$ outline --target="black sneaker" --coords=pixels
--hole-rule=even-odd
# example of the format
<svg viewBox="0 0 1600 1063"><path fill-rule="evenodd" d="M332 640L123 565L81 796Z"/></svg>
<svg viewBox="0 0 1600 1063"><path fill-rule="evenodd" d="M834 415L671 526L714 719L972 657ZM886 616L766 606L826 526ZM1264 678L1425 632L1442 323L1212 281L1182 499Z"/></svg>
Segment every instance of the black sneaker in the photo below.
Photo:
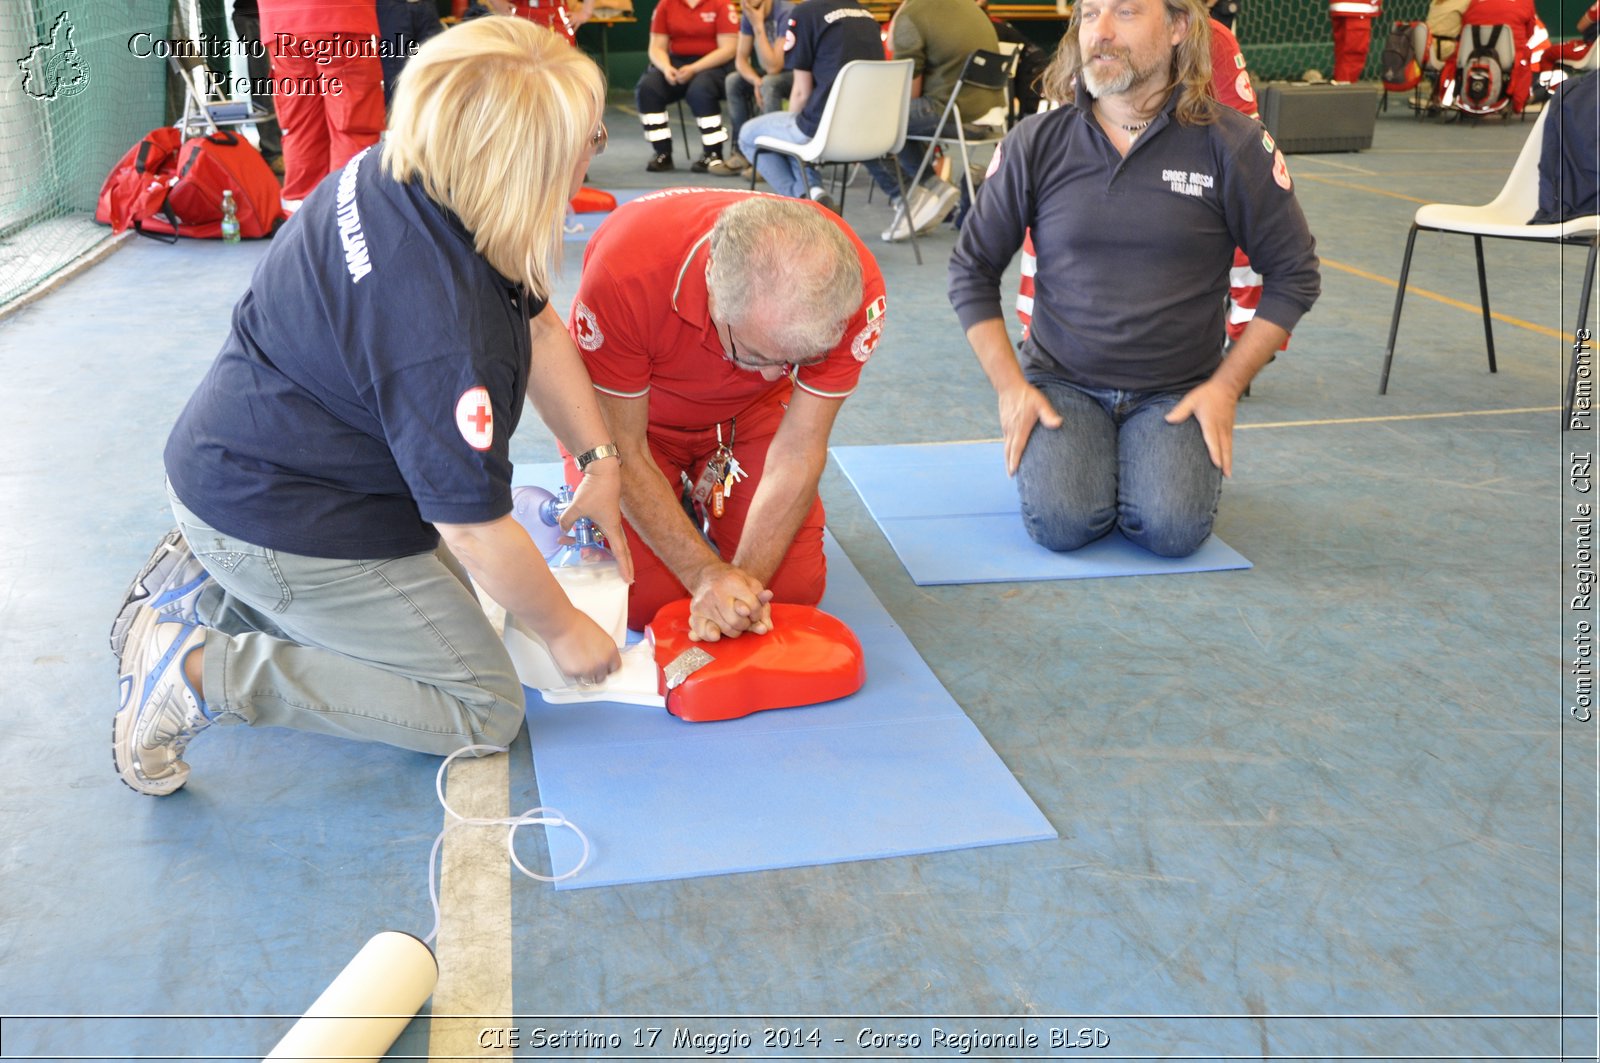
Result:
<svg viewBox="0 0 1600 1063"><path fill-rule="evenodd" d="M694 173L707 173L713 162L725 166L720 156L707 154L691 163L690 170Z"/></svg>
<svg viewBox="0 0 1600 1063"><path fill-rule="evenodd" d="M676 168L671 154L658 153L645 165L648 172L663 172L672 171Z"/></svg>

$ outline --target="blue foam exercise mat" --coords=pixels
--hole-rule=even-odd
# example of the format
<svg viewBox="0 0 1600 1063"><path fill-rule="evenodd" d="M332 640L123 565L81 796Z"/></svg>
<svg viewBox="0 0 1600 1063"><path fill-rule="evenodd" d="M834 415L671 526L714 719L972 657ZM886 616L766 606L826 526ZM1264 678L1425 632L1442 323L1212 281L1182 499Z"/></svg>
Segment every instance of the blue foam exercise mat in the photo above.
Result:
<svg viewBox="0 0 1600 1063"><path fill-rule="evenodd" d="M581 874L556 886L570 889L849 861L1056 838L1055 830L924 662L831 537L827 537L828 589L820 606L852 627L865 651L867 682L855 695L833 702L712 723L688 724L660 709L608 703L550 705L528 690L528 726L541 802L562 812L590 837L591 861ZM582 846L570 830L547 831L552 867L558 874L576 865ZM518 468L516 483L548 482L557 465Z"/></svg>
<svg viewBox="0 0 1600 1063"><path fill-rule="evenodd" d="M1071 579L1249 569L1253 564L1213 534L1194 554L1183 558L1163 558L1135 545L1117 532L1068 554L1053 552L1031 541L1023 528L1016 486L1007 475L999 441L974 443L838 446L830 449L916 585Z"/></svg>

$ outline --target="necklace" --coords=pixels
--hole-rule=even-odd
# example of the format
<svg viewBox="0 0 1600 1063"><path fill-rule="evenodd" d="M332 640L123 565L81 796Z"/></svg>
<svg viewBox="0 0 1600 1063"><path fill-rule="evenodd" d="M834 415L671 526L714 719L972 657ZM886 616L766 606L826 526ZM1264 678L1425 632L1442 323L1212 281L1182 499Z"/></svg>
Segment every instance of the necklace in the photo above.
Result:
<svg viewBox="0 0 1600 1063"><path fill-rule="evenodd" d="M1119 127L1127 132L1136 134L1142 131L1150 125L1151 121L1148 119L1139 123L1130 125L1118 123Z"/></svg>

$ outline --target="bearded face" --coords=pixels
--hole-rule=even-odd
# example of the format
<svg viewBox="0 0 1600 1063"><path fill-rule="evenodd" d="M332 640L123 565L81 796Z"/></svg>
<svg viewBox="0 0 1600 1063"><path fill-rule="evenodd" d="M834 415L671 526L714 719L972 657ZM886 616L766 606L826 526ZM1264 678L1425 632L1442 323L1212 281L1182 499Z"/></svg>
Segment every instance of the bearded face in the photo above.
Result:
<svg viewBox="0 0 1600 1063"><path fill-rule="evenodd" d="M1164 3L1159 0L1088 0L1080 5L1079 44L1084 84L1094 97L1119 95L1142 87L1162 76L1169 67L1175 43L1182 35L1182 29L1168 24Z"/></svg>

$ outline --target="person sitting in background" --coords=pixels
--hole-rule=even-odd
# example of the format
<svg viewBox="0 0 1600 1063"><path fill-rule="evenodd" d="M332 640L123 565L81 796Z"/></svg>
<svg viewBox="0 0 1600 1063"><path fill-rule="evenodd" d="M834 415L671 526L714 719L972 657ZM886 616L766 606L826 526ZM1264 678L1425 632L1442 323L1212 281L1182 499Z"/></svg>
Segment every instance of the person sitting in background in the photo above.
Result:
<svg viewBox="0 0 1600 1063"><path fill-rule="evenodd" d="M725 176L738 172L722 157L728 134L723 126L721 108L726 79L736 52L739 19L731 0L660 0L652 14L647 51L648 63L635 88L635 100L645 136L654 152L645 169L651 172L673 171L673 136L667 106L685 98L697 122L704 155L690 166L693 172Z"/></svg>
<svg viewBox="0 0 1600 1063"><path fill-rule="evenodd" d="M385 144L357 156L310 194L294 221L275 236L233 313L230 334L171 431L163 457L176 528L161 540L126 595L111 630L121 680L112 756L122 781L144 795L169 795L187 782L186 747L213 723L287 727L446 755L473 744L507 745L523 725L525 696L509 655L474 595L473 582L540 634L564 672L579 681L600 680L621 664L613 637L570 603L512 511L510 440L527 398L585 471L564 523L586 513L608 531L625 579L633 567L620 529L620 469L583 362L548 300L562 242L564 206L603 143L604 78L594 63L558 35L522 20L490 17L464 23L424 44L401 78Z"/></svg>
<svg viewBox="0 0 1600 1063"><path fill-rule="evenodd" d="M1014 112L1008 119L1008 125L1021 117L1038 112L1042 107L1039 85L1044 71L1049 66L1049 54L1034 43L1011 22L989 12L987 0L978 0L978 5L989 17L995 28L999 43L1014 45L1018 53L1012 91Z"/></svg>
<svg viewBox="0 0 1600 1063"><path fill-rule="evenodd" d="M1569 69L1583 66L1594 43L1600 33L1600 3L1595 3L1577 19L1576 26L1579 36L1552 46L1548 58L1552 64L1561 65Z"/></svg>
<svg viewBox="0 0 1600 1063"><path fill-rule="evenodd" d="M836 211L836 206L821 186L820 177L792 156L777 152L756 153L755 138L766 136L801 144L813 138L840 68L852 60L883 60L883 51L878 24L870 13L855 0L807 0L793 9L785 37L786 64L792 69L794 80L787 111L774 111L750 120L744 126L739 147L746 157L756 159L758 170L776 193L797 198L811 198Z"/></svg>
<svg viewBox="0 0 1600 1063"><path fill-rule="evenodd" d="M998 51L998 38L992 21L972 0L908 0L895 14L889 29L889 50L895 59L913 59L915 71L907 129L909 135L931 136L936 130L968 58L974 50ZM908 240L913 229L921 233L939 224L959 202L960 190L928 169L917 187L908 188L909 209L897 212L897 222L883 234L884 241ZM897 158L865 164L878 185L898 210L901 184L910 185L928 145L925 141L908 141ZM957 102L962 116L970 121L1003 104L1001 91L966 86ZM897 181L891 166L901 167L901 181Z"/></svg>
<svg viewBox="0 0 1600 1063"><path fill-rule="evenodd" d="M1431 0L1426 17L1427 27L1433 43L1432 69L1442 68L1454 55L1461 35L1462 17L1473 0Z"/></svg>
<svg viewBox="0 0 1600 1063"><path fill-rule="evenodd" d="M1532 88L1532 72L1530 42L1545 35L1532 0L1471 0L1462 17L1462 34L1470 26L1509 25L1514 47L1514 58L1506 91L1513 113L1522 113ZM1462 86L1457 85L1459 64L1466 58L1459 48L1446 63L1439 83L1456 96L1461 94Z"/></svg>
<svg viewBox="0 0 1600 1063"><path fill-rule="evenodd" d="M731 141L736 147L726 160L734 172L744 172L749 161L738 148L743 125L753 114L768 114L780 111L793 86L793 71L785 68L786 33L793 4L788 0L748 0L743 4L734 71L727 76L725 89L728 102Z"/></svg>

